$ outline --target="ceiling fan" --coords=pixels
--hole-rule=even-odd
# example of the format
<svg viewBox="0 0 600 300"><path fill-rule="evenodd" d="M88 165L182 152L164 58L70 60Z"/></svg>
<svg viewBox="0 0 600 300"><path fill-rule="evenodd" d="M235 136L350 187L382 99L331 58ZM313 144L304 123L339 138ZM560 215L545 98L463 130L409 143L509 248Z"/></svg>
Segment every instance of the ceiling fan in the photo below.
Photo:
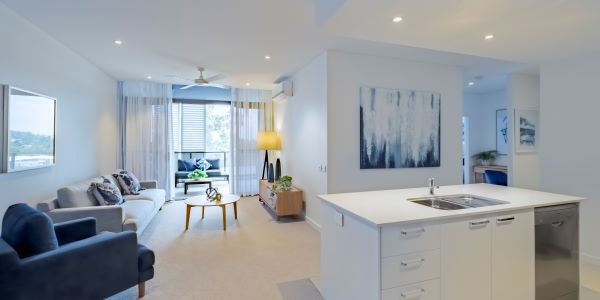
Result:
<svg viewBox="0 0 600 300"><path fill-rule="evenodd" d="M188 85L184 86L179 89L183 90L188 89L195 86L203 86L214 87L226 89L232 88L230 86L216 83L213 82L221 79L225 76L222 74L217 74L208 78L204 78L203 75L205 68L201 67L196 68L200 73L199 77L195 79L189 79L176 76L169 76L172 77L179 78L192 83Z"/></svg>

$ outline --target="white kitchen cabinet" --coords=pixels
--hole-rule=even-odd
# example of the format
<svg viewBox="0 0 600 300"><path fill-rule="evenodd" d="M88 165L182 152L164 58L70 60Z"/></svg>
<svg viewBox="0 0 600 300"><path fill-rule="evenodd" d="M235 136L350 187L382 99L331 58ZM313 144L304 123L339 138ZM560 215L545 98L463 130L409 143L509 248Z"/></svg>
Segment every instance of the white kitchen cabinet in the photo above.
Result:
<svg viewBox="0 0 600 300"><path fill-rule="evenodd" d="M462 219L458 221L452 221L441 225L441 292L443 300L489 300L491 296L491 222L489 218L478 218L476 219Z"/></svg>
<svg viewBox="0 0 600 300"><path fill-rule="evenodd" d="M475 219L463 219L441 225L441 281L443 300L507 300L534 300L535 278L534 218L532 209L513 213L489 215Z"/></svg>
<svg viewBox="0 0 600 300"><path fill-rule="evenodd" d="M527 211L510 214L511 213L494 216L492 222L492 300L503 300L507 299L516 300L530 300L535 298L535 242L534 213L532 209Z"/></svg>

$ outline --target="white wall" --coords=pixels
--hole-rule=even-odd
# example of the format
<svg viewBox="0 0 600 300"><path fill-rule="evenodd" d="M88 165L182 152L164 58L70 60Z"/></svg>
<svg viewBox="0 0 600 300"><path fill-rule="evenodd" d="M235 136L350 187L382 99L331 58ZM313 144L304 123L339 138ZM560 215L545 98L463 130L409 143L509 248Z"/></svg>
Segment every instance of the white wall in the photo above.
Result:
<svg viewBox="0 0 600 300"><path fill-rule="evenodd" d="M306 220L318 228L320 217L320 203L316 195L327 193L327 178L326 173L320 171L318 166L327 164L327 65L327 55L323 53L305 66L292 77L294 88L294 95L286 100L275 103L276 115L275 126L282 138L282 149L280 153L282 162L283 174L293 176L293 184L303 190L306 203Z"/></svg>
<svg viewBox="0 0 600 300"><path fill-rule="evenodd" d="M468 117L469 121L469 157L474 155L483 151L496 150L496 111L499 109L507 109L507 89L499 89L501 90L483 93L465 93L464 97L463 108L464 116ZM508 166L508 155L498 155L494 164ZM477 162L471 160L471 166Z"/></svg>
<svg viewBox="0 0 600 300"><path fill-rule="evenodd" d="M426 186L428 177L435 177L440 185L462 184L462 156L461 133L462 101L462 74L459 68L434 64L412 62L403 60L331 51L328 55L328 146L328 193L415 187ZM409 89L440 92L442 96L441 135L441 168L391 169L381 169L361 170L359 161L359 91L360 86L368 86Z"/></svg>
<svg viewBox="0 0 600 300"><path fill-rule="evenodd" d="M0 174L0 219L9 205L19 202L34 204L40 200L55 196L57 188L115 168L116 164L116 125L116 81L21 17L12 12L4 5L0 3L0 35L2 39L0 50L0 83L9 84L57 98L56 143L57 163L54 167L8 174Z"/></svg>
<svg viewBox="0 0 600 300"><path fill-rule="evenodd" d="M540 97L540 81L538 76L521 74L510 74L508 78L509 131L511 134L509 140L509 148L511 152L509 155L509 186L539 190L540 186L540 174L539 153L517 153L514 146L515 136L514 115L515 109L539 109ZM540 132L545 131L544 125L540 124Z"/></svg>
<svg viewBox="0 0 600 300"><path fill-rule="evenodd" d="M600 204L598 184L600 180L598 173L600 166L598 155L600 147L600 135L598 123L600 108L600 100L598 96L598 86L600 82L600 57L597 56L541 65L541 146L540 152L541 172L541 186L543 190L582 196L586 198L581 207L581 250L584 259L592 259L600 265L600 239L598 233L600 226Z"/></svg>

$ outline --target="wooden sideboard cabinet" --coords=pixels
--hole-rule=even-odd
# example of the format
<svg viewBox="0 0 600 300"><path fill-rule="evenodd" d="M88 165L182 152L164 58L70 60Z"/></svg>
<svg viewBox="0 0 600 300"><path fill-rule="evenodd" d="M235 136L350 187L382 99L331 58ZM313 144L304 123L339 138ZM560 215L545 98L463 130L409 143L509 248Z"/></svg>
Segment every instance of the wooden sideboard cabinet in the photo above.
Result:
<svg viewBox="0 0 600 300"><path fill-rule="evenodd" d="M271 183L266 180L260 180L259 185L259 200L274 212L278 222L281 216L285 216L298 215L302 214L304 208L303 191L293 186L290 191L285 191L279 192L273 195L272 194L273 183Z"/></svg>

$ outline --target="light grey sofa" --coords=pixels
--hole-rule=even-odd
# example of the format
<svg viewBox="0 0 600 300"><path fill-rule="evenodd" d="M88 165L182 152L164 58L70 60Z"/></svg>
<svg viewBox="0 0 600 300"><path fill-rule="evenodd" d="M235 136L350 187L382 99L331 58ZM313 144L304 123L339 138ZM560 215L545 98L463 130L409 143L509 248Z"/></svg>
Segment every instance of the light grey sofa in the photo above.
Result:
<svg viewBox="0 0 600 300"><path fill-rule="evenodd" d="M52 199L38 203L37 208L42 211L47 213L55 223L78 219L85 217L94 217L97 221L97 228L98 232L104 231L119 232L128 230L133 231L140 235L165 202L166 198L165 190L157 189L157 181L141 181L141 186L146 189L141 191L139 195L124 195L125 202L121 205L107 206L101 206L93 196L87 192L91 182L100 182L104 179L101 177L97 177L76 184L61 188L57 192L57 198ZM105 178L112 178L111 174L106 174Z"/></svg>

